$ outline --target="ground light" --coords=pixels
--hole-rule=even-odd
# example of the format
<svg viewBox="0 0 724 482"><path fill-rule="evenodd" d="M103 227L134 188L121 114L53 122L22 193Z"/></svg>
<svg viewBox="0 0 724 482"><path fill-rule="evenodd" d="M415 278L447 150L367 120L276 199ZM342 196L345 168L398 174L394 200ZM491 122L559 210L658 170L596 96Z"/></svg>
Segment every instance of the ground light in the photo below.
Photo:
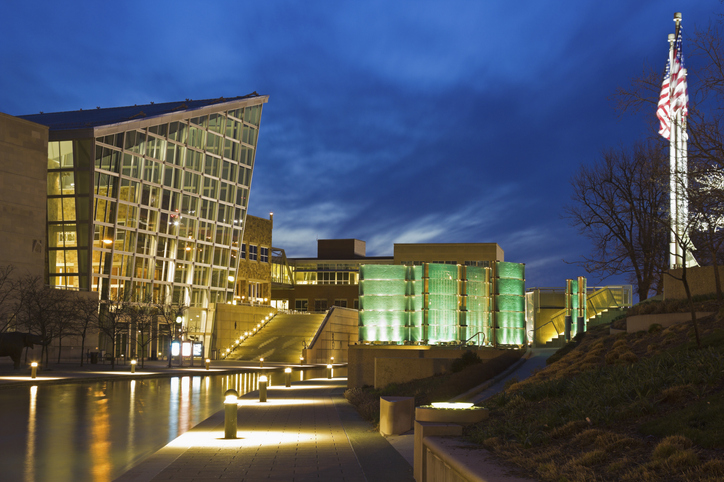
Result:
<svg viewBox="0 0 724 482"><path fill-rule="evenodd" d="M37 375L37 371L38 363L36 362L32 362L31 365L31 378L35 379Z"/></svg>
<svg viewBox="0 0 724 482"><path fill-rule="evenodd" d="M300 366L302 366L304 361L304 357L302 356L300 356Z"/></svg>
<svg viewBox="0 0 724 482"><path fill-rule="evenodd" d="M237 416L238 410L237 406L238 400L238 393L235 389L230 389L225 392L224 400L225 414L225 439L237 439Z"/></svg>
<svg viewBox="0 0 724 482"><path fill-rule="evenodd" d="M132 359L130 363L131 363L131 373L135 373L135 372L137 361L138 360Z"/></svg>
<svg viewBox="0 0 724 482"><path fill-rule="evenodd" d="M260 357L260 368L263 368L264 360L263 356L261 359Z"/></svg>
<svg viewBox="0 0 724 482"><path fill-rule="evenodd" d="M285 385L286 387L290 387L291 385L291 376L292 370L290 367L286 367L284 371L285 371Z"/></svg>
<svg viewBox="0 0 724 482"><path fill-rule="evenodd" d="M209 370L210 364L210 359L206 358L208 359L205 359L205 366L206 370Z"/></svg>
<svg viewBox="0 0 724 482"><path fill-rule="evenodd" d="M333 365L329 364L327 366L327 378L330 379L332 378L332 366Z"/></svg>

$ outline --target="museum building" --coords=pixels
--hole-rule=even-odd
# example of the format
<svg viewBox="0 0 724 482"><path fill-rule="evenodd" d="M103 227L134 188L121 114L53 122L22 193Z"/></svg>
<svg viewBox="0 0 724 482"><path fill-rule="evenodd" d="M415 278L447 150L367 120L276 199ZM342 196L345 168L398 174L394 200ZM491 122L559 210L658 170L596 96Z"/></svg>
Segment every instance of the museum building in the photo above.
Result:
<svg viewBox="0 0 724 482"><path fill-rule="evenodd" d="M197 100L19 116L25 120L48 127L47 162L47 194L46 281L50 287L98 292L102 301L120 299L132 302L185 306L183 323L185 335L204 344L208 355L213 329L213 312L216 303L232 303L243 295L237 285L241 257L249 259L243 239L262 108L269 98L255 93L240 97ZM262 235L263 242L252 245L254 250L271 250L271 240ZM251 292L257 299L261 293L257 280Z"/></svg>

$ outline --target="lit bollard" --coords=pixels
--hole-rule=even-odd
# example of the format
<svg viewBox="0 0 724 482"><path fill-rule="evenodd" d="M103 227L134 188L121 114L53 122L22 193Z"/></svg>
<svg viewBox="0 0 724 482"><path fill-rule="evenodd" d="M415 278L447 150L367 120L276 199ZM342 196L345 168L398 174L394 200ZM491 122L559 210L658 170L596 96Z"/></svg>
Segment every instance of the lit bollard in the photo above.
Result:
<svg viewBox="0 0 724 482"><path fill-rule="evenodd" d="M333 365L329 364L327 366L327 378L330 379L332 378L332 366Z"/></svg>
<svg viewBox="0 0 724 482"><path fill-rule="evenodd" d="M237 404L238 400L238 393L235 389L230 389L225 392L224 406L225 408L225 439L237 439L237 416L238 408Z"/></svg>
<svg viewBox="0 0 724 482"><path fill-rule="evenodd" d="M264 362L264 358L260 358L260 368L263 368Z"/></svg>
<svg viewBox="0 0 724 482"><path fill-rule="evenodd" d="M262 402L266 402L267 400L267 381L268 381L266 376L262 375L259 379L259 401Z"/></svg>
<svg viewBox="0 0 724 482"><path fill-rule="evenodd" d="M291 385L291 377L292 369L288 367L286 368L285 369L285 385L286 387L290 387Z"/></svg>
<svg viewBox="0 0 724 482"><path fill-rule="evenodd" d="M131 373L135 373L135 372L137 361L138 360L132 359L130 363L131 363Z"/></svg>
<svg viewBox="0 0 724 482"><path fill-rule="evenodd" d="M334 362L334 356L331 356L330 359L330 364L333 364Z"/></svg>
<svg viewBox="0 0 724 482"><path fill-rule="evenodd" d="M35 379L37 375L37 371L38 363L36 362L32 362L31 365L31 378Z"/></svg>
<svg viewBox="0 0 724 482"><path fill-rule="evenodd" d="M208 370L209 370L210 364L210 359L206 358L208 359L205 359L205 369Z"/></svg>
<svg viewBox="0 0 724 482"><path fill-rule="evenodd" d="M300 356L300 366L302 366L304 362L304 357L302 356Z"/></svg>

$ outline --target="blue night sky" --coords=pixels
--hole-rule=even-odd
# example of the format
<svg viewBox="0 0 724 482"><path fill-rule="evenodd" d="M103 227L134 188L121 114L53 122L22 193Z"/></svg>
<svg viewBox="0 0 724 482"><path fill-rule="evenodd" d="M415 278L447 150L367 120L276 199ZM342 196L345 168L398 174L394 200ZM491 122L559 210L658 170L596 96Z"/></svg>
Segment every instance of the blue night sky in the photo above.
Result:
<svg viewBox="0 0 724 482"><path fill-rule="evenodd" d="M0 111L14 115L244 95L253 91L271 96L264 108L249 209L250 214L263 217L274 211L274 245L293 257L315 256L317 238L358 238L366 241L368 256L392 255L393 242L498 242L508 261L527 263L527 286L563 286L566 278L586 273L562 260L575 261L591 247L561 215L570 195L569 178L580 164L593 162L604 148L626 145L649 134L656 114L619 117L610 98L616 87L623 86L647 64L663 72L674 11L682 11L686 33L715 21L724 9L717 1L622 0L596 1L378 1L356 2L126 1L118 2L5 0L0 26ZM601 282L592 275L588 285Z"/></svg>

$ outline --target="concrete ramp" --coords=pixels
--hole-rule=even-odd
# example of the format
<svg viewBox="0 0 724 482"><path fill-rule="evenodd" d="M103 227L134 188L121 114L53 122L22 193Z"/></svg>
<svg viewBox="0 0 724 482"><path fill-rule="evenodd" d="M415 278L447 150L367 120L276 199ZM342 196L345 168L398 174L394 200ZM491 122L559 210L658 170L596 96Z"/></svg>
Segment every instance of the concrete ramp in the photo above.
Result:
<svg viewBox="0 0 724 482"><path fill-rule="evenodd" d="M326 314L277 314L257 333L243 341L230 355L227 359L250 361L263 357L265 361L285 363L298 364L304 348L312 341L324 319Z"/></svg>

